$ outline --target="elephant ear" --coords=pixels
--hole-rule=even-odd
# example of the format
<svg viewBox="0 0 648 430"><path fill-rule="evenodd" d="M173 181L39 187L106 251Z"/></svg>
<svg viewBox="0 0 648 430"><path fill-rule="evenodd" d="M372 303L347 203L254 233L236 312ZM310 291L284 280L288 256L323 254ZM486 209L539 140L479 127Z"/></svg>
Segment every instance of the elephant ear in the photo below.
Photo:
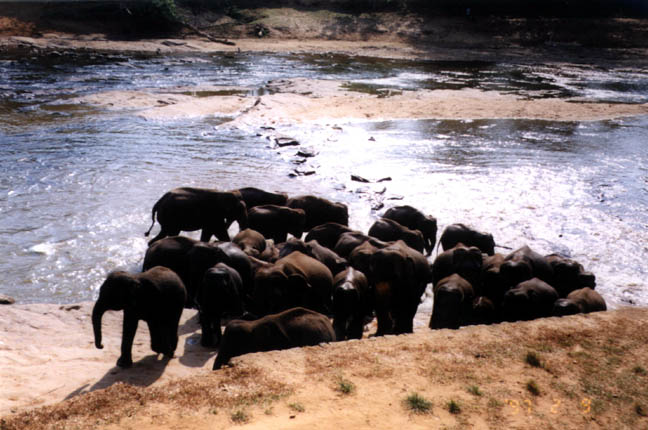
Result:
<svg viewBox="0 0 648 430"><path fill-rule="evenodd" d="M140 310L144 309L149 307L151 303L157 301L157 296L159 295L159 291L153 281L146 277L141 277L135 281L137 284L133 296L134 299L133 306Z"/></svg>

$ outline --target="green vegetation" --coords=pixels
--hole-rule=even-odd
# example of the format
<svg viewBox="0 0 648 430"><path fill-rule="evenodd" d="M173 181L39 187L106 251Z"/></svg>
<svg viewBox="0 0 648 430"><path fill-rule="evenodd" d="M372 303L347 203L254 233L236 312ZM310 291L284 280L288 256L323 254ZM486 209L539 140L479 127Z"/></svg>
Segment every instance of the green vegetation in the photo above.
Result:
<svg viewBox="0 0 648 430"><path fill-rule="evenodd" d="M635 374L640 375L646 375L647 372L646 371L643 367L638 365L639 366L636 366L632 369Z"/></svg>
<svg viewBox="0 0 648 430"><path fill-rule="evenodd" d="M533 395L535 396L539 396L540 395L540 391L538 386L536 382L533 380L529 380L526 385L526 389Z"/></svg>
<svg viewBox="0 0 648 430"><path fill-rule="evenodd" d="M539 357L538 356L535 352L529 351L526 356L525 358L525 362L531 366L540 368L543 367Z"/></svg>
<svg viewBox="0 0 648 430"><path fill-rule="evenodd" d="M408 395L405 401L407 408L411 411L415 413L420 414L429 413L432 407L432 403L417 393L413 393Z"/></svg>
<svg viewBox="0 0 648 430"><path fill-rule="evenodd" d="M461 408L458 402L454 400L450 400L447 405L448 409L448 411L452 414L458 414L461 412Z"/></svg>
<svg viewBox="0 0 648 430"><path fill-rule="evenodd" d="M248 422L250 418L247 412L246 412L242 410L239 410L231 414L231 419L234 423L241 424L246 423Z"/></svg>
<svg viewBox="0 0 648 430"><path fill-rule="evenodd" d="M342 392L340 393L344 394L351 394L355 389L355 385L350 381L341 377L340 376L337 382L336 389L336 391Z"/></svg>
<svg viewBox="0 0 648 430"><path fill-rule="evenodd" d="M293 410L300 413L305 411L305 407L300 403L296 402L294 403L292 403L288 404L288 407Z"/></svg>
<svg viewBox="0 0 648 430"><path fill-rule="evenodd" d="M476 396L482 396L483 394L478 386L474 385L473 385L469 387L468 387L467 391L472 394Z"/></svg>

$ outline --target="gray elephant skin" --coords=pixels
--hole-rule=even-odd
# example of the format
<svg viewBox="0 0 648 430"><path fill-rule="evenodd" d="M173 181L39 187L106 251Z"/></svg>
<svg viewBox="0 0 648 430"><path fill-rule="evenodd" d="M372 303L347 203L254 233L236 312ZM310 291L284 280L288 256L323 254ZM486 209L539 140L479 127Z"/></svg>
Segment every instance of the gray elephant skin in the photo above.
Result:
<svg viewBox="0 0 648 430"><path fill-rule="evenodd" d="M423 253L425 244L423 234L418 230L412 230L391 219L382 218L375 221L368 231L368 235L387 242L390 241L402 240L409 246L419 252Z"/></svg>
<svg viewBox="0 0 648 430"><path fill-rule="evenodd" d="M335 333L328 317L313 311L303 308L293 308L277 314L268 315L260 319L253 321L234 320L229 322L225 329L221 346L213 366L214 370L220 369L223 365L228 363L231 358L249 353L285 349L297 347L317 345L323 342L333 342L335 338Z"/></svg>
<svg viewBox="0 0 648 430"><path fill-rule="evenodd" d="M286 205L294 209L300 209L304 210L306 217L305 231L308 231L317 226L329 222L333 222L348 226L348 209L346 205L342 203L333 202L324 198L311 195L302 195L288 199Z"/></svg>
<svg viewBox="0 0 648 430"><path fill-rule="evenodd" d="M440 243L444 250L451 249L459 243L461 243L467 246L474 246L478 248L484 253L490 255L494 254L495 243L492 235L487 233L480 232L460 223L450 225L444 229L440 239Z"/></svg>
<svg viewBox="0 0 648 430"><path fill-rule="evenodd" d="M240 229L247 228L247 212L245 203L241 199L241 195L237 192L225 192L209 189L183 187L174 189L164 194L154 205L152 211L152 225L144 236L148 236L155 223L156 217L161 227L160 233L150 241L149 245L167 236L176 236L182 231L192 231L201 230L201 241L208 242L214 234L219 240L230 241L227 229L234 221L238 222Z"/></svg>
<svg viewBox="0 0 648 430"><path fill-rule="evenodd" d="M437 230L437 219L430 215L426 215L414 207L407 205L393 207L389 209L383 214L383 218L394 220L400 224L412 230L418 230L423 234L424 242L424 247L426 255L430 255L436 243Z"/></svg>
<svg viewBox="0 0 648 430"><path fill-rule="evenodd" d="M308 242L309 241L315 240L320 244L325 247L332 250L334 249L341 235L344 233L353 231L352 229L345 225L333 222L327 222L310 229L304 240Z"/></svg>
<svg viewBox="0 0 648 430"><path fill-rule="evenodd" d="M353 250L349 259L351 266L362 271L367 277L373 297L372 298L378 325L376 335L411 333L413 329L413 320L420 302L420 298L431 279L430 267L424 255L414 250L401 241L396 241L381 248L373 246L370 242L363 244L360 250ZM365 252L359 252L363 248Z"/></svg>
<svg viewBox="0 0 648 430"><path fill-rule="evenodd" d="M362 272L350 267L335 276L332 296L333 318L333 325L337 340L341 341L349 339L361 339L366 320L370 320L372 315L372 303L367 278Z"/></svg>
<svg viewBox="0 0 648 430"><path fill-rule="evenodd" d="M223 263L218 263L204 273L202 282L197 292L195 300L199 313L199 319L202 331L201 336L201 345L205 347L218 346L221 340L221 318L226 312L237 317L243 314L242 287L242 281L237 271Z"/></svg>
<svg viewBox="0 0 648 430"><path fill-rule="evenodd" d="M301 209L295 209L283 206L271 205L263 205L252 208L249 212L249 227L261 233L265 238L274 240L275 244L285 242L289 233L297 238L301 238L305 229L306 217L305 212Z"/></svg>
<svg viewBox="0 0 648 430"><path fill-rule="evenodd" d="M116 365L124 368L132 366L132 345L139 321L144 320L148 324L151 341L151 348L154 352L163 354L167 357L173 357L178 341L178 326L185 302L187 293L181 280L172 270L162 267L155 267L145 272L134 274L123 272L112 272L100 287L99 297L93 308L92 318L94 333L95 346L99 349L103 348L102 342L101 319L106 310L123 310L123 329L121 347L121 353Z"/></svg>
<svg viewBox="0 0 648 430"><path fill-rule="evenodd" d="M295 307L305 307L319 312L326 313L330 311L331 293L333 282L333 277L330 270L322 263L315 259L298 251L295 251L271 264L257 269L254 279L253 304L253 312L259 315L265 315L278 312Z"/></svg>

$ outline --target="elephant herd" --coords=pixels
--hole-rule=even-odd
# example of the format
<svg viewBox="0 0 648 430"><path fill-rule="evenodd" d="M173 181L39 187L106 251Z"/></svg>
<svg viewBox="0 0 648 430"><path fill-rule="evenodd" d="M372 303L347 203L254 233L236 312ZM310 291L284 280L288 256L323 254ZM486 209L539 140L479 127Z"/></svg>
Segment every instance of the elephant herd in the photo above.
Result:
<svg viewBox="0 0 648 430"><path fill-rule="evenodd" d="M141 273L112 272L102 284L92 317L96 348L101 348L101 319L105 310L124 310L121 354L116 364L122 368L132 365L131 348L139 319L148 322L152 350L172 358L178 342L177 330L183 307L197 307L201 328L201 345L220 348L213 367L217 370L232 357L251 352L280 349L362 337L365 325L376 317L376 335L411 333L417 308L428 284L433 283L434 301L429 327L436 329L606 310L605 300L594 290L596 278L578 263L557 254L542 256L526 246L506 255L496 253L493 237L458 223L446 227L439 241L443 250L430 265L430 255L436 243L437 220L408 205L390 208L372 225L367 234L350 228L347 205L311 195L291 197L250 187L226 192L185 187L168 191L153 206L151 231L157 221L162 229L149 243ZM183 231L201 230L200 240L178 235ZM240 228L238 234L230 240L228 229L235 220ZM223 334L220 324L224 318L230 319Z"/></svg>

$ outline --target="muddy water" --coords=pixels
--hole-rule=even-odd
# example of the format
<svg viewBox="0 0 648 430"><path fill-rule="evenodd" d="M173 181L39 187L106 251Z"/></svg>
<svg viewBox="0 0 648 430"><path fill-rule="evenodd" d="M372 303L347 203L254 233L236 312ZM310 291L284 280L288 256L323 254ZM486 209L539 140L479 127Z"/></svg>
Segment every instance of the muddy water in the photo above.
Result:
<svg viewBox="0 0 648 430"><path fill-rule="evenodd" d="M392 90L426 88L480 88L532 98L560 97L582 102L644 103L648 101L648 71L623 65L535 64L507 64L476 62L413 62L357 59L335 56L273 56L246 54L229 57L215 56L183 57L57 56L0 60L0 291L24 302L71 302L93 299L106 273L117 268L138 270L147 244L143 235L150 224L150 208L166 190L183 185L228 189L246 186L296 193L315 193L350 204L352 226L365 230L381 212L380 207L408 203L437 216L440 226L462 221L493 233L498 244L511 249L526 244L543 253L560 252L577 259L597 275L599 289L610 303L648 305L648 291L645 287L648 233L648 118L642 117L592 122L559 122L522 120L346 122L286 126L274 132L293 136L320 153L302 165L294 164L295 148L274 149L266 138L268 130L219 127L230 118L211 118L169 121L145 121L129 111L104 110L69 103L72 97L105 91L221 85L242 87L251 94L261 94L268 80L293 77L348 80L348 89L388 97ZM350 181L351 173L371 179L390 177L390 181L366 184ZM296 169L317 172L309 176L288 177Z"/></svg>

